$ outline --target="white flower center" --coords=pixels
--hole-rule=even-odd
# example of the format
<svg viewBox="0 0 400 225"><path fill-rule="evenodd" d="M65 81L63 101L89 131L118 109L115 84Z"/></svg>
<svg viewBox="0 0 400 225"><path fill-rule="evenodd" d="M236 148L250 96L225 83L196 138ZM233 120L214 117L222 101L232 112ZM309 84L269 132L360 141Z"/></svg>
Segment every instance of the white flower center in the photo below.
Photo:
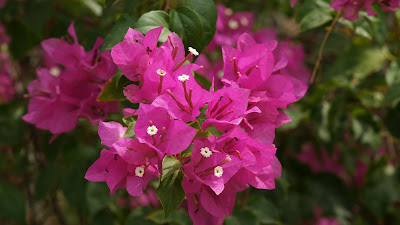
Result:
<svg viewBox="0 0 400 225"><path fill-rule="evenodd" d="M223 170L221 166L218 166L214 168L214 175L219 178L222 177L223 173Z"/></svg>
<svg viewBox="0 0 400 225"><path fill-rule="evenodd" d="M217 73L218 78L222 78L224 74L224 71L223 70L219 70Z"/></svg>
<svg viewBox="0 0 400 225"><path fill-rule="evenodd" d="M159 69L156 71L158 75L159 74L161 76L165 76L166 75L166 71L162 70L163 69Z"/></svg>
<svg viewBox="0 0 400 225"><path fill-rule="evenodd" d="M59 76L61 72L59 68L55 67L51 67L49 71L50 74L56 77L58 77Z"/></svg>
<svg viewBox="0 0 400 225"><path fill-rule="evenodd" d="M249 25L249 22L247 18L245 17L241 18L240 21L241 25L245 26Z"/></svg>
<svg viewBox="0 0 400 225"><path fill-rule="evenodd" d="M225 15L228 16L234 15L233 14L233 10L229 8L228 7L225 11Z"/></svg>
<svg viewBox="0 0 400 225"><path fill-rule="evenodd" d="M207 147L204 147L200 149L201 151L201 155L202 153L203 157L208 158L212 155L212 151Z"/></svg>
<svg viewBox="0 0 400 225"><path fill-rule="evenodd" d="M239 23L235 20L231 19L233 20L229 20L228 23L228 25L230 29L234 30L238 29L239 25Z"/></svg>
<svg viewBox="0 0 400 225"><path fill-rule="evenodd" d="M188 48L188 49L190 53L191 53L196 56L200 55L199 54L196 49L195 49L191 47Z"/></svg>
<svg viewBox="0 0 400 225"><path fill-rule="evenodd" d="M178 76L178 80L182 82L185 82L183 81L189 80L189 75L183 74L180 76Z"/></svg>
<svg viewBox="0 0 400 225"><path fill-rule="evenodd" d="M157 135L158 130L156 126L152 125L153 126L149 126L147 129L147 133L151 136L155 135L156 133Z"/></svg>
<svg viewBox="0 0 400 225"><path fill-rule="evenodd" d="M135 175L139 177L143 177L144 173L144 168L140 166L138 167L136 167L135 171Z"/></svg>

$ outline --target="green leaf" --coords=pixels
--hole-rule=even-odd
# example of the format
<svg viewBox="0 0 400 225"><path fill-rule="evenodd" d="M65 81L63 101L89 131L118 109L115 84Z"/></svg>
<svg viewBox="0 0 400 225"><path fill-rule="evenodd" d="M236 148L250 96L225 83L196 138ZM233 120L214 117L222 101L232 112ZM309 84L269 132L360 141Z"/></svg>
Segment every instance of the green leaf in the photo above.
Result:
<svg viewBox="0 0 400 225"><path fill-rule="evenodd" d="M300 24L300 28L303 32L310 29L318 27L332 20L332 16L329 14L334 11L333 10L329 5L330 4L326 1L322 0L307 0L303 3L302 3L298 14L296 18L296 19Z"/></svg>
<svg viewBox="0 0 400 225"><path fill-rule="evenodd" d="M130 27L133 27L136 21L135 19L126 14L122 14L109 33L105 36L104 41L102 47L101 46L102 51L106 49L110 49L123 40L125 35Z"/></svg>
<svg viewBox="0 0 400 225"><path fill-rule="evenodd" d="M174 211L167 219L163 220L163 210L159 210L153 213L152 213L145 218L147 218L151 220L157 224L164 224L183 225L189 225L193 224L193 223L186 210L178 209Z"/></svg>
<svg viewBox="0 0 400 225"><path fill-rule="evenodd" d="M138 117L137 115L131 115L127 116L122 118L122 119L124 123L128 126L132 123L135 123L137 121Z"/></svg>
<svg viewBox="0 0 400 225"><path fill-rule="evenodd" d="M161 181L159 186L156 191L157 196L161 202L164 212L164 219L165 219L175 211L181 204L185 197L185 193L182 187L182 172L180 171L176 171L176 172L172 174L173 175L167 177L162 181Z"/></svg>
<svg viewBox="0 0 400 225"><path fill-rule="evenodd" d="M149 208L143 207L139 208L135 208L135 210L132 210L127 219L125 224L128 225L155 225L159 223L154 223L151 218L148 218L148 214L152 213L153 210Z"/></svg>
<svg viewBox="0 0 400 225"><path fill-rule="evenodd" d="M199 52L210 43L215 34L217 17L218 12L214 1L212 0L188 0L185 2L186 6L194 10L200 16L201 22L203 26L203 36L201 44L201 48L196 49L199 51Z"/></svg>
<svg viewBox="0 0 400 225"><path fill-rule="evenodd" d="M21 118L25 113L25 109L23 104L13 104L11 103L9 104L0 105L0 146L11 146L23 143L24 133L26 128L26 124Z"/></svg>
<svg viewBox="0 0 400 225"><path fill-rule="evenodd" d="M278 212L273 203L272 203L264 198L258 196L254 196L250 198L248 202L247 207L256 217L258 221L257 225L258 224L277 224L278 222Z"/></svg>
<svg viewBox="0 0 400 225"><path fill-rule="evenodd" d="M16 221L20 223L25 223L26 209L26 199L24 194L17 187L12 184L2 181L0 181L0 216L5 219L10 220Z"/></svg>
<svg viewBox="0 0 400 225"><path fill-rule="evenodd" d="M203 29L203 25L202 25L200 16L193 10L187 7L180 7L173 9L170 13L170 30L176 32L181 38L185 47L185 48L192 47L198 50L202 49Z"/></svg>
<svg viewBox="0 0 400 225"><path fill-rule="evenodd" d="M40 199L44 197L50 192L55 191L60 181L60 177L62 177L61 170L58 164L50 164L40 172L35 184L35 197L36 199Z"/></svg>
<svg viewBox="0 0 400 225"><path fill-rule="evenodd" d="M134 130L136 121L131 123L130 123L128 127L128 128L123 136L123 138L134 138L135 136L135 132Z"/></svg>
<svg viewBox="0 0 400 225"><path fill-rule="evenodd" d="M86 194L86 198L90 215L94 215L101 210L105 208L108 204L113 202L113 198L110 194L110 190L109 189L105 183L93 182L89 182L87 187Z"/></svg>
<svg viewBox="0 0 400 225"><path fill-rule="evenodd" d="M124 76L123 77L120 71L118 71L116 75L109 80L104 86L104 87L102 91L97 99L97 101L101 102L108 101L124 101L126 98L123 93L123 88L129 85L134 83L128 79Z"/></svg>
<svg viewBox="0 0 400 225"><path fill-rule="evenodd" d="M397 83L389 87L387 92L383 103L385 104L389 104L396 105L400 100L400 83Z"/></svg>
<svg viewBox="0 0 400 225"><path fill-rule="evenodd" d="M332 20L332 16L330 14L330 10L316 9L315 9L310 12L303 18L301 19L300 24L300 30L303 32L307 30L315 28L323 25L328 22Z"/></svg>
<svg viewBox="0 0 400 225"><path fill-rule="evenodd" d="M166 41L168 36L171 32L168 28L169 28L169 23L170 19L169 15L165 12L160 10L155 10L146 13L142 15L134 26L134 28L144 34L148 32L149 30L162 26L164 27L161 33L159 40L160 42L164 42Z"/></svg>
<svg viewBox="0 0 400 225"><path fill-rule="evenodd" d="M400 121L400 104L398 104L395 108L388 110L384 118L384 123L387 128L392 135L398 138L400 138L400 125L399 127Z"/></svg>
<svg viewBox="0 0 400 225"><path fill-rule="evenodd" d="M386 73L385 78L388 85L389 86L390 86L396 83L400 83L400 60L398 60L393 62L392 62L389 67Z"/></svg>
<svg viewBox="0 0 400 225"><path fill-rule="evenodd" d="M173 156L165 156L162 162L162 172L161 181L165 180L165 179L179 170L182 163Z"/></svg>

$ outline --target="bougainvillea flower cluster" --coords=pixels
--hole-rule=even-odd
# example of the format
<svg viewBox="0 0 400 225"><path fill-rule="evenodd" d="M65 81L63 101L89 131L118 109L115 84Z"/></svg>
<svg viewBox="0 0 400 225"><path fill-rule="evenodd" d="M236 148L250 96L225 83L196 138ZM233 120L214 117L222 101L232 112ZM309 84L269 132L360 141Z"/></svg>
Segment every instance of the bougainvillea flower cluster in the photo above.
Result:
<svg viewBox="0 0 400 225"><path fill-rule="evenodd" d="M305 94L311 75L308 69L303 65L305 60L305 52L301 45L295 44L288 39L280 42L279 45L276 41L278 37L276 29L272 28L263 28L256 32L252 32L253 18L254 16L252 12L234 12L225 6L219 5L218 8L218 19L215 37L206 50L209 52L218 48L216 47L229 46L234 47L238 40L240 35L244 32L248 33L258 44L264 44L273 52L275 59L279 61L274 69L280 71L279 73L288 77L297 84L295 86L297 93L299 99ZM224 87L222 80L221 79L224 75L224 61L211 62L205 55L200 55L196 62L203 65L203 68L196 72L202 75L210 81L214 80L214 84L217 89ZM244 26L238 26L238 27L234 34L232 29L229 29L229 20L236 21L250 21Z"/></svg>
<svg viewBox="0 0 400 225"><path fill-rule="evenodd" d="M111 56L125 76L136 83L125 87L124 95L133 103L140 103L138 109L124 109L125 114L137 118L134 128L135 136L127 136L127 128L116 122L99 122L99 135L103 144L109 148L102 149L99 159L88 169L85 178L91 181L106 182L112 195L117 189L126 189L132 196L141 196L148 182L163 175L162 164L166 156L172 157L181 162L180 171L183 175L182 185L186 195L189 213L195 225L222 224L224 217L232 213L237 193L251 186L261 189L275 189L275 179L281 175L281 165L275 156L276 150L274 143L275 128L291 120L281 109L301 98L305 91L293 81L295 76L281 74L282 69L287 65L277 58L273 52L278 42L271 40L258 44L250 35L245 33L238 37L237 48L227 46L223 48L223 68L222 87L216 91L213 86L207 91L196 82L194 72L202 67L190 61L200 53L189 46L187 54L180 38L174 33L169 35L167 41L157 47L159 36L163 28L159 27L148 31L145 36L133 29L129 29L124 39L112 49Z"/></svg>
<svg viewBox="0 0 400 225"><path fill-rule="evenodd" d="M360 10L365 10L370 16L376 14L376 11L374 11L373 6L372 8L373 3L378 3L384 11L394 11L399 8L400 0L333 0L330 4L331 7L337 11L343 10L344 14L343 13L343 18L347 19L352 21L358 19L359 15ZM294 6L297 1L298 0L291 0L291 3L292 7Z"/></svg>
<svg viewBox="0 0 400 225"><path fill-rule="evenodd" d="M100 54L100 47L102 43L102 39L98 38L92 50L85 52L83 46L79 45L73 24L69 27L68 32L74 40L70 41L54 38L44 40L41 44L45 53L46 65L52 65L51 67L39 68L37 71L38 79L31 82L28 87L30 101L28 107L28 113L22 117L27 122L34 124L38 128L45 129L56 135L74 129L78 122L78 118L84 117L89 119L93 124L97 124L100 120L104 120L108 114L119 110L119 102L100 102L96 101L104 85L116 72L116 65L112 62L110 51L106 50Z"/></svg>

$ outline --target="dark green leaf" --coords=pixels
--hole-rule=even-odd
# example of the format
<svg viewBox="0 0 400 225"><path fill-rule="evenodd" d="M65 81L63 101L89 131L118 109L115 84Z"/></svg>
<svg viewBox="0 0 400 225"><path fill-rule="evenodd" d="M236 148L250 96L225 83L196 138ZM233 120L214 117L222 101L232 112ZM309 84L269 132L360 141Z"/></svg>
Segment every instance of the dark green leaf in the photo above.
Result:
<svg viewBox="0 0 400 225"><path fill-rule="evenodd" d="M108 101L124 101L126 98L123 93L123 88L133 83L133 82L128 79L124 76L122 76L118 73L106 83L101 93L97 99L99 102Z"/></svg>
<svg viewBox="0 0 400 225"><path fill-rule="evenodd" d="M94 215L98 212L106 207L109 203L113 202L113 198L110 194L110 191L106 184L102 182L103 183L95 182L89 182L87 187L86 194L86 198L88 205L90 215Z"/></svg>
<svg viewBox="0 0 400 225"><path fill-rule="evenodd" d="M392 62L389 67L386 73L386 74L385 78L388 85L390 86L396 83L400 83L400 60L398 60L393 62Z"/></svg>
<svg viewBox="0 0 400 225"><path fill-rule="evenodd" d="M0 106L0 146L12 146L18 144L23 143L22 139L24 138L24 132L26 128L26 124L21 118L25 112L25 108L22 104L16 105L18 104L5 104Z"/></svg>
<svg viewBox="0 0 400 225"><path fill-rule="evenodd" d="M186 1L186 6L192 9L197 12L197 13L200 17L204 32L203 33L203 37L201 45L201 48L196 49L200 52L201 52L203 48L207 46L211 41L214 36L216 28L217 14L217 9L214 1L212 0L190 0Z"/></svg>
<svg viewBox="0 0 400 225"><path fill-rule="evenodd" d="M185 193L182 187L182 172L178 171L167 177L162 181L161 181L159 186L156 191L157 196L161 202L164 212L164 219L165 219L175 211L181 204L185 197Z"/></svg>
<svg viewBox="0 0 400 225"><path fill-rule="evenodd" d="M384 122L387 128L394 137L400 138L400 125L399 127L400 121L400 104L397 104L397 106L395 108L388 110L384 118Z"/></svg>
<svg viewBox="0 0 400 225"><path fill-rule="evenodd" d="M102 46L102 50L106 49L110 49L123 40L123 39L129 28L134 26L136 20L129 16L130 15L122 14L118 21L115 24L109 33L105 36L104 41Z"/></svg>
<svg viewBox="0 0 400 225"><path fill-rule="evenodd" d="M399 102L400 98L400 83L397 83L389 87L387 92L383 103L386 104L391 104L395 105Z"/></svg>
<svg viewBox="0 0 400 225"><path fill-rule="evenodd" d="M40 172L35 184L35 197L36 199L40 199L44 197L50 192L55 191L59 183L62 176L61 170L58 164L50 164Z"/></svg>
<svg viewBox="0 0 400 225"><path fill-rule="evenodd" d="M179 170L182 163L173 156L165 156L162 162L162 172L161 181L165 180L165 179Z"/></svg>
<svg viewBox="0 0 400 225"><path fill-rule="evenodd" d="M26 201L25 196L17 187L12 184L6 182L0 181L0 216L3 218L10 220L16 221L20 223L25 223L25 219L26 213L25 214L26 205Z"/></svg>
<svg viewBox="0 0 400 225"><path fill-rule="evenodd" d="M170 22L169 24L170 30L176 32L181 38L185 47L185 48L192 47L199 50L202 49L203 29L200 16L193 10L187 7L180 7L173 9L170 13Z"/></svg>

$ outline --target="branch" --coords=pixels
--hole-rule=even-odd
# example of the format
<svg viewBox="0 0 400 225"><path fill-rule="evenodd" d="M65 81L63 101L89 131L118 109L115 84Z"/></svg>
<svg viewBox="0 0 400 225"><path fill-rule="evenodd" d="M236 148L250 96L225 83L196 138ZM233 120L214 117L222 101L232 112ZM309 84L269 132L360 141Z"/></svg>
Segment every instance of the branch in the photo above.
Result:
<svg viewBox="0 0 400 225"><path fill-rule="evenodd" d="M313 83L317 72L321 61L322 59L323 49L325 45L327 40L331 33L335 25L340 17L342 13L342 11L339 11L329 27L327 33L326 33L319 49L318 56L317 60L314 67L311 79L310 80L310 84L312 84Z"/></svg>

